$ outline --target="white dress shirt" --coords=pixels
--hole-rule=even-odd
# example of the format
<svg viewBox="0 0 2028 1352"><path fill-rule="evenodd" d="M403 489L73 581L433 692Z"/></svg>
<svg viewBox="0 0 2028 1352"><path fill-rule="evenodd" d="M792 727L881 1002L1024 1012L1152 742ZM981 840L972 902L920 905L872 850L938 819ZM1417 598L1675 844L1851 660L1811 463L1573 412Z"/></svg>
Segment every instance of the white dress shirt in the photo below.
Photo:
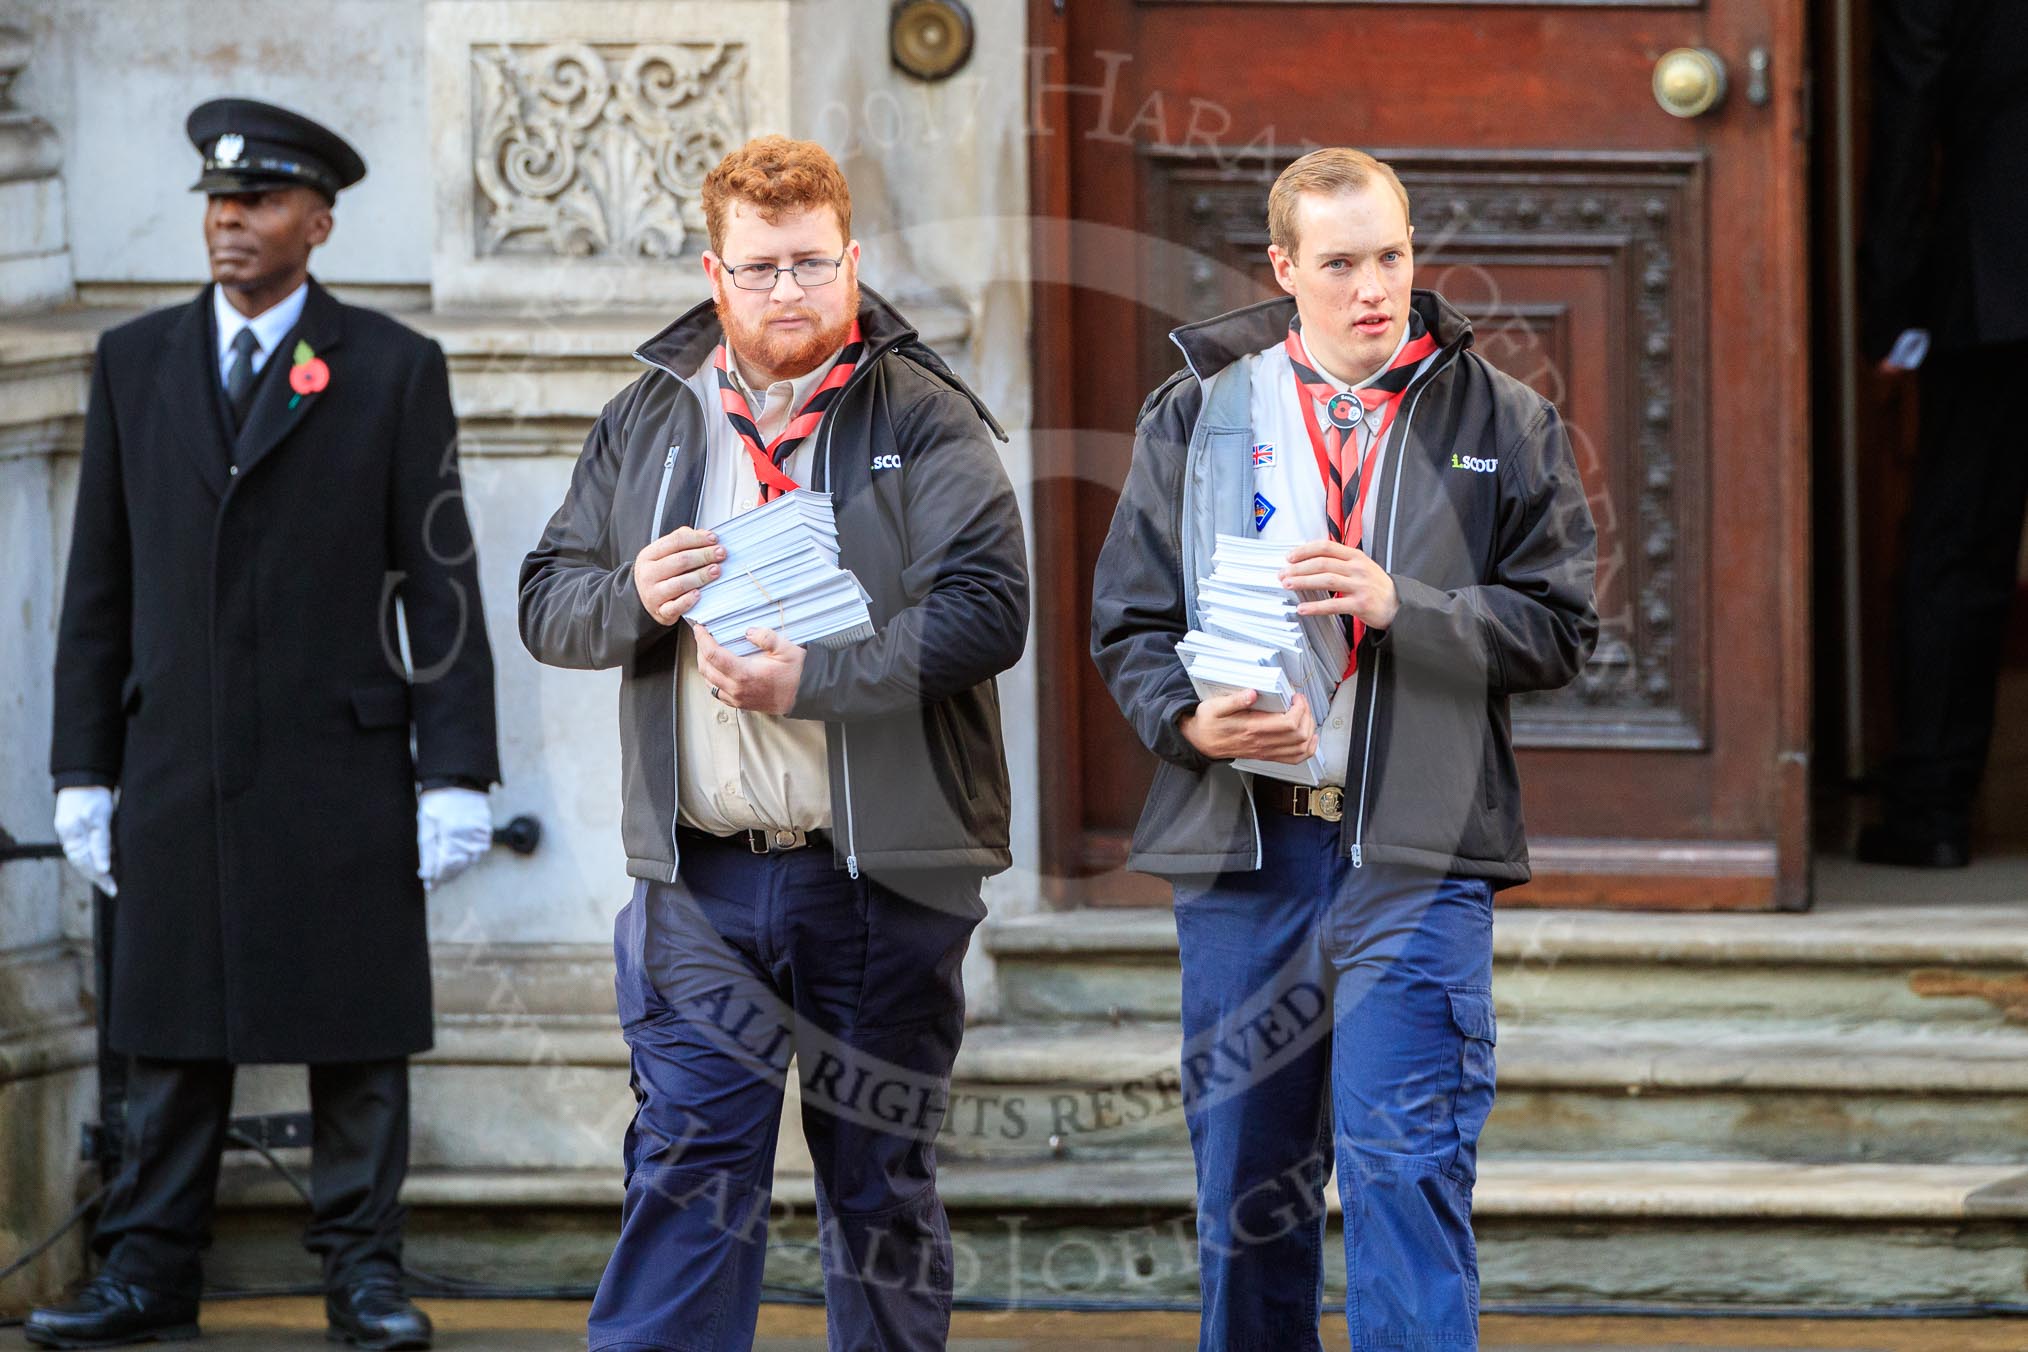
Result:
<svg viewBox="0 0 2028 1352"><path fill-rule="evenodd" d="M285 298L251 319L242 315L226 298L224 288L214 284L212 288L215 323L218 340L219 378L223 386L234 359L233 344L241 328L251 328L259 345L252 358L254 374L259 374L276 347L298 322L307 300L308 284L307 279Z"/></svg>

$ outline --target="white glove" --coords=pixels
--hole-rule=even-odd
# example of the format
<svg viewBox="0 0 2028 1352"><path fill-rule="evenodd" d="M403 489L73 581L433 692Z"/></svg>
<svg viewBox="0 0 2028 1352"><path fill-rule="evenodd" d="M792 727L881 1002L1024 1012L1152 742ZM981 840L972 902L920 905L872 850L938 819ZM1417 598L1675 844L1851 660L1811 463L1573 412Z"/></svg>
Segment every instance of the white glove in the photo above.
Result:
<svg viewBox="0 0 2028 1352"><path fill-rule="evenodd" d="M68 861L82 876L109 895L117 895L117 885L111 873L113 794L109 788L98 786L60 788L57 792L54 827Z"/></svg>
<svg viewBox="0 0 2028 1352"><path fill-rule="evenodd" d="M418 803L418 840L420 863L418 874L427 890L456 878L486 853L493 840L493 826L487 794L463 787L442 787L422 791Z"/></svg>

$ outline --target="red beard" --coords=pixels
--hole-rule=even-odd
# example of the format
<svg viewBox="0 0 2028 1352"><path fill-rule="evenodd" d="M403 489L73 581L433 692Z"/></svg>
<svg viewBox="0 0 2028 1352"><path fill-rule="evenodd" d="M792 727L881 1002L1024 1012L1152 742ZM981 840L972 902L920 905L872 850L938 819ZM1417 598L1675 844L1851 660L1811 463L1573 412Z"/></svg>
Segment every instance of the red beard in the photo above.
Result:
<svg viewBox="0 0 2028 1352"><path fill-rule="evenodd" d="M819 312L805 305L778 308L771 306L758 321L743 321L726 302L722 290L715 289L714 304L727 343L735 357L750 370L766 373L767 379L795 379L814 370L846 344L859 308L860 295L856 277L840 277L848 292L848 303L838 321L826 327ZM810 321L798 334L773 332L766 321L794 316Z"/></svg>

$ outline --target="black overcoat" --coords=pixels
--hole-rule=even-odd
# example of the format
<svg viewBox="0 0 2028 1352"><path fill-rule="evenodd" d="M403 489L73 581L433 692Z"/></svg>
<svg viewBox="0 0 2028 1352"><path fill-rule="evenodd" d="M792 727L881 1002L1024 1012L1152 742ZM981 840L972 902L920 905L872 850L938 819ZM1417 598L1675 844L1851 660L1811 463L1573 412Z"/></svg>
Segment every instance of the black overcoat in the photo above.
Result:
<svg viewBox="0 0 2028 1352"><path fill-rule="evenodd" d="M1859 267L1862 343L1869 356L1883 357L1904 328L1927 327L1942 350L2028 341L2028 91L2028 15L2018 0L1875 0L1868 166Z"/></svg>
<svg viewBox="0 0 2028 1352"><path fill-rule="evenodd" d="M93 373L56 660L51 768L57 785L117 785L110 1035L117 1050L160 1058L223 1058L240 1063L371 1060L409 1055L431 1045L431 987L415 828L416 785L455 778L488 785L498 777L492 670L457 459L446 363L438 345L382 314L341 304L313 281L301 319L264 368L245 423L234 436L220 386L211 295L128 322L101 337ZM288 379L299 339L327 366L328 387L297 399Z"/></svg>

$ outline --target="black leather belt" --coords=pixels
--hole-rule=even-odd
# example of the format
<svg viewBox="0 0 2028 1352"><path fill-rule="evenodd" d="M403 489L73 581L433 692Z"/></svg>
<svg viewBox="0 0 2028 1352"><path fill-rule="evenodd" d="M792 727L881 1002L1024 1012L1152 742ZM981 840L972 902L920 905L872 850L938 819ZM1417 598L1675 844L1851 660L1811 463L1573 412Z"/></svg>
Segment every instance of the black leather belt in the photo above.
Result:
<svg viewBox="0 0 2028 1352"><path fill-rule="evenodd" d="M1253 787L1254 801L1259 808L1284 816L1311 817L1334 823L1341 821L1344 815L1344 791L1338 786L1315 788L1256 778Z"/></svg>
<svg viewBox="0 0 2028 1352"><path fill-rule="evenodd" d="M830 845L830 833L824 830L754 829L726 835L718 835L680 826L677 833L679 844L683 842L725 848L743 848L754 855L766 855Z"/></svg>

